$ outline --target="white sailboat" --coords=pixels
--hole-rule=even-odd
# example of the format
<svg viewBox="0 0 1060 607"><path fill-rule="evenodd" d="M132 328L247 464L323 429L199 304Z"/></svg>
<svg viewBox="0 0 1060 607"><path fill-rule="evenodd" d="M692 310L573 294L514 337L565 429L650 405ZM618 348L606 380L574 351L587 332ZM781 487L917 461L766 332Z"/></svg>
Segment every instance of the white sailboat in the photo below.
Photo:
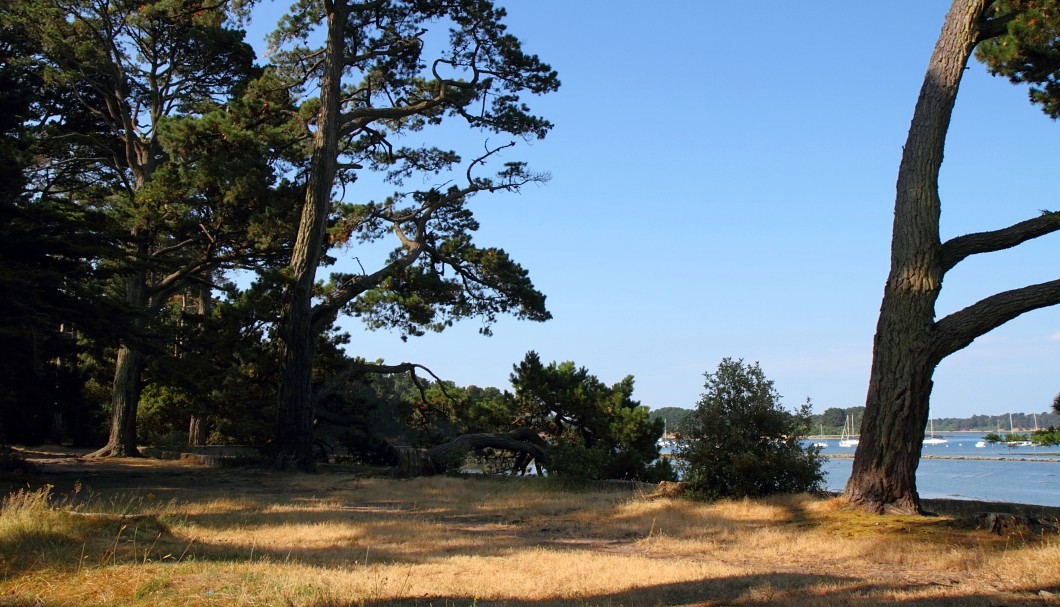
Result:
<svg viewBox="0 0 1060 607"><path fill-rule="evenodd" d="M858 436L854 434L854 424L852 415L848 415L844 427L841 437L838 443L838 447L849 448L858 446L859 442Z"/></svg>
<svg viewBox="0 0 1060 607"><path fill-rule="evenodd" d="M1007 445L1011 448L1020 447L1028 447L1033 446L1032 442L1028 440L1023 441L1009 441ZM1009 412L1010 426L1010 436L1015 434L1014 429L1012 418L1012 414Z"/></svg>
<svg viewBox="0 0 1060 607"><path fill-rule="evenodd" d="M986 440L980 440L975 443L975 448L985 448L989 445ZM997 430L996 435L1001 436L1002 431L1000 425L1000 418L997 418L996 421L997 426Z"/></svg>
<svg viewBox="0 0 1060 607"><path fill-rule="evenodd" d="M812 446L817 447L823 449L828 447L828 443L821 440L812 443ZM823 422L820 426L819 434L822 436L824 435Z"/></svg>
<svg viewBox="0 0 1060 607"><path fill-rule="evenodd" d="M948 443L948 440L934 435L933 424L933 419L929 420L930 426L930 430L929 434L923 441L923 445L937 445L944 444Z"/></svg>

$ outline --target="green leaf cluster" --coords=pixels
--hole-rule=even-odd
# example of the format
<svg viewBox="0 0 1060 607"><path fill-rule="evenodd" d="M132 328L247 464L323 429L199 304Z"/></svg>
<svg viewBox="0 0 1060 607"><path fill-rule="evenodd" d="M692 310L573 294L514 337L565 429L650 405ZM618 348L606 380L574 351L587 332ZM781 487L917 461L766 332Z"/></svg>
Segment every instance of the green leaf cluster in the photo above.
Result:
<svg viewBox="0 0 1060 607"><path fill-rule="evenodd" d="M1060 445L1060 429L1051 426L1051 427L1033 432L1030 436L1030 441L1036 445L1043 446L1049 446Z"/></svg>
<svg viewBox="0 0 1060 607"><path fill-rule="evenodd" d="M1045 113L1054 119L1060 117L1060 3L1055 0L997 0L992 7L992 19L1008 23L1004 32L981 43L976 50L976 58L985 64L992 74L1007 77L1012 83L1025 83L1030 86L1029 95L1031 102L1040 106Z"/></svg>

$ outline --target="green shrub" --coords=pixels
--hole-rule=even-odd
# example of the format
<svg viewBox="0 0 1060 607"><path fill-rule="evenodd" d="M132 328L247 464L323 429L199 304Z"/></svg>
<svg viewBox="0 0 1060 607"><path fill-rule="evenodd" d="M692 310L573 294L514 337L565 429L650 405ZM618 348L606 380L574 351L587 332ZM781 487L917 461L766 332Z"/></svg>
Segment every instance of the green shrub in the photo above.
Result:
<svg viewBox="0 0 1060 607"><path fill-rule="evenodd" d="M705 391L692 414L686 419L679 437L678 457L684 461L684 477L694 492L707 498L736 497L755 497L779 493L795 493L819 490L822 482L821 459L817 448L802 444L812 428L809 401L793 413L781 407L780 397L757 363L750 365L727 358L719 364L716 373L706 373Z"/></svg>
<svg viewBox="0 0 1060 607"><path fill-rule="evenodd" d="M658 441L664 430L664 420L651 418L648 408L633 399L634 379L631 375L610 386L571 361L544 365L536 352L531 351L514 367L511 379L515 392L514 401L517 427L527 427L548 437L551 447L546 467L549 474L574 479L672 480L673 472L668 462L661 462Z"/></svg>

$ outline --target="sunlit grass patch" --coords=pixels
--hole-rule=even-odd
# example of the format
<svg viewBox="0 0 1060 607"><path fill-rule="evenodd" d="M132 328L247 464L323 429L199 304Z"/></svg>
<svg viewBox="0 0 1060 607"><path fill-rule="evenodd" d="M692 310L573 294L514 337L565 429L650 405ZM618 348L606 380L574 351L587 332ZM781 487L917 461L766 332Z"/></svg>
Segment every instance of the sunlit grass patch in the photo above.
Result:
<svg viewBox="0 0 1060 607"><path fill-rule="evenodd" d="M813 607L868 602L1017 604L1037 592L1060 586L1056 538L1000 537L978 530L964 520L942 517L880 517L846 509L841 502L807 495L707 503L680 499L647 500L635 491L592 487L571 492L539 479L349 479L323 474L307 476L252 476L244 485L201 482L183 500L163 502L144 492L62 496L24 490L6 498L0 520L1 560L0 597L19 596L25 604L122 606L231 605L281 605L287 607L388 607L392 605L532 605L539 607L574 605L792 604Z"/></svg>
<svg viewBox="0 0 1060 607"><path fill-rule="evenodd" d="M102 566L123 562L146 562L173 558L173 538L168 527L179 519L171 503L159 504L149 495L139 496L121 494L84 501L77 496L54 496L50 485L35 491L20 490L6 496L0 504L0 559L4 575L10 575L28 567L50 567L82 569L87 566Z"/></svg>

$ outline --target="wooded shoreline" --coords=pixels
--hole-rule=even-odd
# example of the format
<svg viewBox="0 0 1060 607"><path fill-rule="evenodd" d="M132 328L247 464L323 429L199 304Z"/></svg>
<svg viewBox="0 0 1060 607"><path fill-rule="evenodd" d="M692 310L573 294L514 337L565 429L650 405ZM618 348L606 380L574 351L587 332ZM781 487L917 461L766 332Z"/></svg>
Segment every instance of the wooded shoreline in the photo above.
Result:
<svg viewBox="0 0 1060 607"><path fill-rule="evenodd" d="M1016 461L1060 463L1060 452L1044 452L1032 457L1014 457L964 456L922 455L920 460L966 460L989 461ZM821 454L823 458L853 459L854 453L838 453L836 454Z"/></svg>

